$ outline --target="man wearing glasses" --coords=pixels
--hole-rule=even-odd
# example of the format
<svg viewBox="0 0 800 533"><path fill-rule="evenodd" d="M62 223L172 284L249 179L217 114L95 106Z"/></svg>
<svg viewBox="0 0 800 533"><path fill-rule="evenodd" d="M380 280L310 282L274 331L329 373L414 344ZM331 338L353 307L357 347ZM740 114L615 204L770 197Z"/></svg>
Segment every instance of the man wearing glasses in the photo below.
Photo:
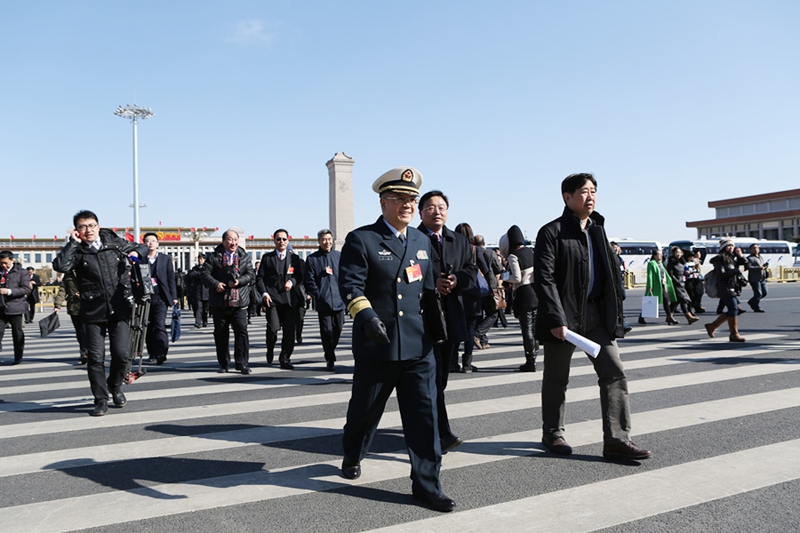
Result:
<svg viewBox="0 0 800 533"><path fill-rule="evenodd" d="M463 303L460 294L475 285L478 269L473 260L472 248L466 237L456 233L445 226L447 220L449 201L443 192L436 190L425 193L420 200L420 215L422 222L417 228L431 239L431 258L437 290L440 293L448 331L448 338L444 343L434 346L434 353L436 364L438 423L442 452L445 453L461 445L464 441L452 432L447 414L444 395L452 362L457 365L459 342L473 342L468 333L466 317ZM465 356L465 368L471 370L471 361Z"/></svg>
<svg viewBox="0 0 800 533"><path fill-rule="evenodd" d="M288 249L289 235L285 229L278 229L273 234L275 250L263 256L256 278L256 287L263 299L266 308L267 327L266 332L267 352L266 357L268 364L272 364L279 330L283 330L279 358L280 368L290 370L294 368L290 361L295 344L298 315L297 306L304 304L299 295L299 288L303 281L303 266L301 258Z"/></svg>
<svg viewBox="0 0 800 533"><path fill-rule="evenodd" d="M344 428L342 475L348 479L357 479L361 473L361 463L368 451L387 401L395 388L411 465L412 495L430 508L445 512L455 508L455 502L442 493L439 477L441 453L437 423L436 388L436 366L432 348L433 341L426 325L423 302L435 289L435 278L431 260L431 241L427 236L409 225L413 220L422 177L415 168L399 167L385 173L374 182L373 190L380 195L381 216L374 224L356 229L347 235L340 261L339 289L353 321L352 346L355 361L352 392Z"/></svg>
<svg viewBox="0 0 800 533"><path fill-rule="evenodd" d="M80 307L81 319L84 324L88 354L87 369L95 406L91 416L103 416L108 410L109 392L116 407L123 407L127 401L121 389L130 349L130 320L132 309L132 298L128 257L145 258L149 250L142 244L129 242L108 229L100 228L97 217L92 211L84 210L76 214L73 219L74 228L68 241L53 262L53 267L57 272L67 273L73 270L78 285L81 303ZM105 372L105 335L107 331L109 338L111 357L108 377Z"/></svg>

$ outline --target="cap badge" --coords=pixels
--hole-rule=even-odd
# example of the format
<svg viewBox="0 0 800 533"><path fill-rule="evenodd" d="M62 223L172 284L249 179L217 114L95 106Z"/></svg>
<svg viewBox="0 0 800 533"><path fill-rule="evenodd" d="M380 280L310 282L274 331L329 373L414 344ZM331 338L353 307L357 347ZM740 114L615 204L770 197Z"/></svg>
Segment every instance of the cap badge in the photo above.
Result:
<svg viewBox="0 0 800 533"><path fill-rule="evenodd" d="M408 169L403 172L401 179L404 181L409 182L413 181L413 174L412 170Z"/></svg>

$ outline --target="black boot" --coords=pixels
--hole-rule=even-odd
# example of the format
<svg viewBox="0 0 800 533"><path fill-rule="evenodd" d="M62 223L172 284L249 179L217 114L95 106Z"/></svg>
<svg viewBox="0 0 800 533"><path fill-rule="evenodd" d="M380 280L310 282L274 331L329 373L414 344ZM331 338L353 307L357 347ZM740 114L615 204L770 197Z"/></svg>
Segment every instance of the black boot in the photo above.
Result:
<svg viewBox="0 0 800 533"><path fill-rule="evenodd" d="M520 365L519 370L522 372L536 372L537 368L536 367L536 354L525 354L526 361L524 365Z"/></svg>

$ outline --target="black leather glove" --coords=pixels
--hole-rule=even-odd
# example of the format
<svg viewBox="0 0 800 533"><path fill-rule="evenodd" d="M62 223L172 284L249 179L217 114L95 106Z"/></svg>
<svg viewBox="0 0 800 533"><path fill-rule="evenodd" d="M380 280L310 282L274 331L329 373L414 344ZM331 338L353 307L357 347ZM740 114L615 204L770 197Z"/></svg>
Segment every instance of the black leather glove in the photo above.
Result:
<svg viewBox="0 0 800 533"><path fill-rule="evenodd" d="M390 344L390 342L385 325L378 317L374 317L363 324L362 328L368 339L379 344Z"/></svg>

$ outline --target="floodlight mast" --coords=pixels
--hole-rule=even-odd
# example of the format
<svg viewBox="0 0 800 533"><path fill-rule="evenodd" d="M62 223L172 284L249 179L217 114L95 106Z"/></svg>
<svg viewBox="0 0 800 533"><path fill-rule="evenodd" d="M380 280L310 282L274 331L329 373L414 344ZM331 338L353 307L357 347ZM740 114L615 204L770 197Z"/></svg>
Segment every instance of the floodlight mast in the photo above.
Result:
<svg viewBox="0 0 800 533"><path fill-rule="evenodd" d="M120 106L115 110L114 114L123 118L131 119L133 126L133 159L134 197L133 201L134 215L134 242L139 243L140 239L139 210L138 171L138 137L137 128L139 119L146 120L156 115L150 108L126 105L126 107Z"/></svg>

